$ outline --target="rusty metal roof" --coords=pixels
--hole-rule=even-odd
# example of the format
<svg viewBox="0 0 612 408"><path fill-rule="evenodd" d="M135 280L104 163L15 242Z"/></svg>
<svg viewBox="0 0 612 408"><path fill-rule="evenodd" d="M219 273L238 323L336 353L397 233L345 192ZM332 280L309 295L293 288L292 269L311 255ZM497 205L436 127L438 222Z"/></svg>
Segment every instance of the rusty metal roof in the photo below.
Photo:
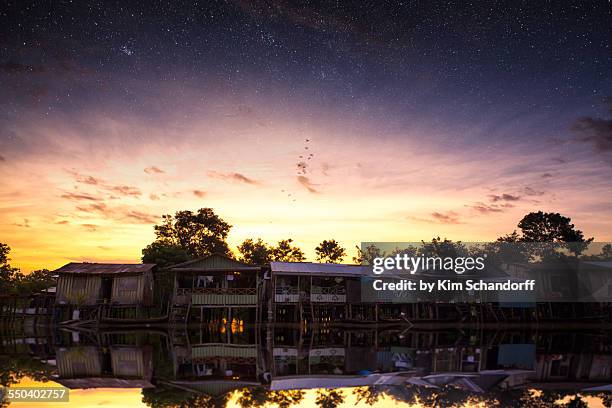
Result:
<svg viewBox="0 0 612 408"><path fill-rule="evenodd" d="M56 274L63 274L68 273L75 274L96 275L119 274L140 274L152 270L155 266L155 264L121 264L99 263L69 263L54 271Z"/></svg>
<svg viewBox="0 0 612 408"><path fill-rule="evenodd" d="M52 380L70 389L108 388L151 388L155 387L146 379L129 379L105 377L89 377L85 378L57 379Z"/></svg>
<svg viewBox="0 0 612 408"><path fill-rule="evenodd" d="M271 262L270 265L273 273L278 273L296 275L331 276L350 276L357 277L367 275L369 270L367 266L358 265L338 264L304 262Z"/></svg>

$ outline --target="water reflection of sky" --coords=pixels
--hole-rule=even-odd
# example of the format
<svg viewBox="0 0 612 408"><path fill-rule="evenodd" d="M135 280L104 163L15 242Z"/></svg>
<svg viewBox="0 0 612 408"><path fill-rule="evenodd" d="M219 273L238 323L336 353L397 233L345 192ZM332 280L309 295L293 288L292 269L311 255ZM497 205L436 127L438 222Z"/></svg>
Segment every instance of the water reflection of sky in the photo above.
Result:
<svg viewBox="0 0 612 408"><path fill-rule="evenodd" d="M37 403L38 407L53 406L106 407L145 406L158 408L191 407L219 408L224 407L367 407L500 406L545 408L554 405L567 407L610 406L611 395L586 389L612 384L610 338L605 330L578 332L558 330L513 329L508 331L468 329L457 330L403 329L347 329L324 327L306 329L283 326L229 330L210 327L164 331L103 331L78 332L61 330L3 338L0 347L0 377L2 384L14 386L65 386L71 389L69 403Z"/></svg>
<svg viewBox="0 0 612 408"><path fill-rule="evenodd" d="M368 387L351 387L331 390L317 389L298 391L302 393L300 402L296 401L289 406L296 407L350 407L357 406L377 408L384 407L427 407L431 404L415 403L409 403L402 401L402 390L398 388L378 395L372 393ZM70 390L70 401L58 403L36 403L36 407L77 407L81 408L98 407L152 407L144 402L141 389L133 388L127 389L103 388L101 389L82 389ZM255 406L251 402L249 393L238 390L229 394L226 399L226 408L245 408ZM61 385L52 381L42 382L25 377L13 386L33 387L52 387ZM486 397L472 396L470 401L456 405L458 407L466 407L487 406L490 401ZM582 396L581 400L589 407L606 407L600 397ZM558 400L558 406L581 406L571 404L576 402L573 395L569 394ZM211 408L219 405L206 404L212 402L205 397L190 402L200 401L199 407ZM548 405L537 405L539 391L532 390L534 407L544 407ZM276 403L268 403L260 406L286 408ZM18 403L13 406L26 406L26 403ZM174 405L178 407L193 406L189 405Z"/></svg>

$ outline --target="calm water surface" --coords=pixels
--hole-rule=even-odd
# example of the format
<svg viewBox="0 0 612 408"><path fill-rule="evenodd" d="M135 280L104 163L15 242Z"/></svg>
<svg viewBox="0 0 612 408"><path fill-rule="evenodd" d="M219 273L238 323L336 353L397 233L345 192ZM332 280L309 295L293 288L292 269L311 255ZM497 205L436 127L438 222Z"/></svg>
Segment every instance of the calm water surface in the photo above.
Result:
<svg viewBox="0 0 612 408"><path fill-rule="evenodd" d="M136 331L132 330L3 330L0 339L0 378L4 386L64 386L70 388L70 403L13 403L14 406L118 407L133 406L164 407L324 407L373 406L424 407L472 406L547 407L551 406L592 407L611 406L612 396L605 390L612 381L612 334L605 330L576 333L571 331L522 329L502 330L362 329L274 327L248 329L239 321L224 326L203 328Z"/></svg>

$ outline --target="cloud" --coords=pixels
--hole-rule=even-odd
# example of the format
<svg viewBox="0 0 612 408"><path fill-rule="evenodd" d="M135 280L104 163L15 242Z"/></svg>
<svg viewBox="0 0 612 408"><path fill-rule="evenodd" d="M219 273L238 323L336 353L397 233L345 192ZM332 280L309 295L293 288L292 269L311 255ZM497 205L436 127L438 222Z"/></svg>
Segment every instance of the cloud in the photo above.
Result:
<svg viewBox="0 0 612 408"><path fill-rule="evenodd" d="M23 221L23 223L15 223L12 225L25 228L29 228L32 226L29 224L29 220L26 218L24 218Z"/></svg>
<svg viewBox="0 0 612 408"><path fill-rule="evenodd" d="M470 208L475 211L481 214L499 213L505 211L505 209L514 207L513 205L508 203L502 204L487 204L480 202L470 205L466 205L466 207Z"/></svg>
<svg viewBox="0 0 612 408"><path fill-rule="evenodd" d="M193 193L196 197L201 198L202 198L206 196L206 192L205 191L197 190L193 190Z"/></svg>
<svg viewBox="0 0 612 408"><path fill-rule="evenodd" d="M149 196L150 200L155 201L160 200L160 197L156 194L150 194Z"/></svg>
<svg viewBox="0 0 612 408"><path fill-rule="evenodd" d="M570 128L579 135L574 139L579 142L587 143L591 144L595 152L600 153L605 153L612 152L612 119L607 119L588 117L583 117L576 120ZM608 105L610 114L612 114L612 97L604 98L604 102Z"/></svg>
<svg viewBox="0 0 612 408"><path fill-rule="evenodd" d="M103 181L92 176L82 174L72 169L66 171L73 176L76 182L89 185L100 185L104 182Z"/></svg>
<svg viewBox="0 0 612 408"><path fill-rule="evenodd" d="M139 196L143 193L137 187L124 185L119 185L115 186L106 186L105 188L110 191L117 193L124 196Z"/></svg>
<svg viewBox="0 0 612 408"><path fill-rule="evenodd" d="M134 221L137 223L146 224L154 224L158 221L158 217L156 215L150 214L135 210L131 210L124 214L124 218Z"/></svg>
<svg viewBox="0 0 612 408"><path fill-rule="evenodd" d="M89 194L85 193L77 193L69 192L62 195L61 194L61 198L72 200L77 200L77 201L81 200L90 201L102 201L102 198L93 196Z"/></svg>
<svg viewBox="0 0 612 408"><path fill-rule="evenodd" d="M240 173L235 172L227 173L221 173L214 171L209 171L208 174L211 177L223 180L235 182L243 183L251 185L260 185L263 184L259 181L248 177Z"/></svg>
<svg viewBox="0 0 612 408"><path fill-rule="evenodd" d="M489 195L490 200L491 202L508 201L518 201L522 198L521 197L517 195L513 195L505 193L504 193L500 195L494 195L496 194Z"/></svg>
<svg viewBox="0 0 612 408"><path fill-rule="evenodd" d="M0 162L5 162L6 161L5 156L4 158L1 154L0 157Z"/></svg>
<svg viewBox="0 0 612 408"><path fill-rule="evenodd" d="M580 142L590 143L596 152L601 153L612 151L612 120L601 119L599 118L584 117L579 119L573 124L572 129L573 130L581 135L575 139Z"/></svg>
<svg viewBox="0 0 612 408"><path fill-rule="evenodd" d="M119 206L114 207L110 207L103 203L95 203L85 206L77 206L76 209L86 213L97 214L101 216L105 219L112 219L123 222L129 222L139 224L150 224L158 221L158 217L155 215L147 213L141 211Z"/></svg>
<svg viewBox="0 0 612 408"><path fill-rule="evenodd" d="M549 173L544 173L540 176L543 178L552 178L553 176L553 174Z"/></svg>
<svg viewBox="0 0 612 408"><path fill-rule="evenodd" d="M56 224L61 225L65 225L69 224L69 221L65 220L60 220L62 221L57 221Z"/></svg>
<svg viewBox="0 0 612 408"><path fill-rule="evenodd" d="M90 213L100 213L106 215L108 215L112 213L105 203L95 203L85 206L78 206L75 208L79 211Z"/></svg>
<svg viewBox="0 0 612 408"><path fill-rule="evenodd" d="M527 186L523 188L523 192L525 195L532 196L541 196L545 194L545 191L539 190L537 190L531 187Z"/></svg>
<svg viewBox="0 0 612 408"><path fill-rule="evenodd" d="M148 174L163 174L166 172L161 169L155 166L151 166L144 169L144 172Z"/></svg>
<svg viewBox="0 0 612 408"><path fill-rule="evenodd" d="M91 224L88 223L79 225L85 229L90 232L94 232L97 231L98 225L94 224Z"/></svg>
<svg viewBox="0 0 612 408"><path fill-rule="evenodd" d="M91 176L87 176L76 180L78 181L77 182L90 185L96 185L100 184L100 181L97 179Z"/></svg>
<svg viewBox="0 0 612 408"><path fill-rule="evenodd" d="M328 177L329 176L329 172L331 168L331 166L327 163L322 163L321 166L321 170L323 175Z"/></svg>
<svg viewBox="0 0 612 408"><path fill-rule="evenodd" d="M438 212L433 212L429 215L433 218L432 219L439 223L446 224L459 224L460 222L459 218L457 213L453 211L448 211L444 213Z"/></svg>
<svg viewBox="0 0 612 408"><path fill-rule="evenodd" d="M303 186L311 193L316 194L321 193L315 187L316 185L312 183L308 177L304 176L297 176L297 181Z"/></svg>
<svg viewBox="0 0 612 408"><path fill-rule="evenodd" d="M424 223L437 224L461 224L458 213L454 211L450 211L442 212L436 211L429 214L430 218L417 217L411 216L406 217L407 219L415 221Z"/></svg>

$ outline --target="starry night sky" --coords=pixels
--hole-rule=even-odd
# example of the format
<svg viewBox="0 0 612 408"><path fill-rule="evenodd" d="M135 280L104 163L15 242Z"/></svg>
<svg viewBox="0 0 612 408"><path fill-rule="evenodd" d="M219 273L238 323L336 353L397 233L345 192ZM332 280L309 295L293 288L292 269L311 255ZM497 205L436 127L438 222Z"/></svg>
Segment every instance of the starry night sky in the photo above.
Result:
<svg viewBox="0 0 612 408"><path fill-rule="evenodd" d="M567 213L590 235L611 239L612 104L612 6L610 2L411 2L167 1L4 1L0 2L0 209L0 234L32 265L67 258L33 253L70 229L81 231L83 245L72 249L73 256L131 260L152 234L151 225L159 214L209 204L238 226L235 241L254 235L274 240L290 235L307 246L328 235L339 236L349 247L360 241L413 239L451 230L452 238L491 239L512 229L524 211L542 208ZM120 232L139 242L126 251L124 241L103 245L130 221L134 229ZM28 244L35 229L47 238ZM236 203L248 198L250 211Z"/></svg>

